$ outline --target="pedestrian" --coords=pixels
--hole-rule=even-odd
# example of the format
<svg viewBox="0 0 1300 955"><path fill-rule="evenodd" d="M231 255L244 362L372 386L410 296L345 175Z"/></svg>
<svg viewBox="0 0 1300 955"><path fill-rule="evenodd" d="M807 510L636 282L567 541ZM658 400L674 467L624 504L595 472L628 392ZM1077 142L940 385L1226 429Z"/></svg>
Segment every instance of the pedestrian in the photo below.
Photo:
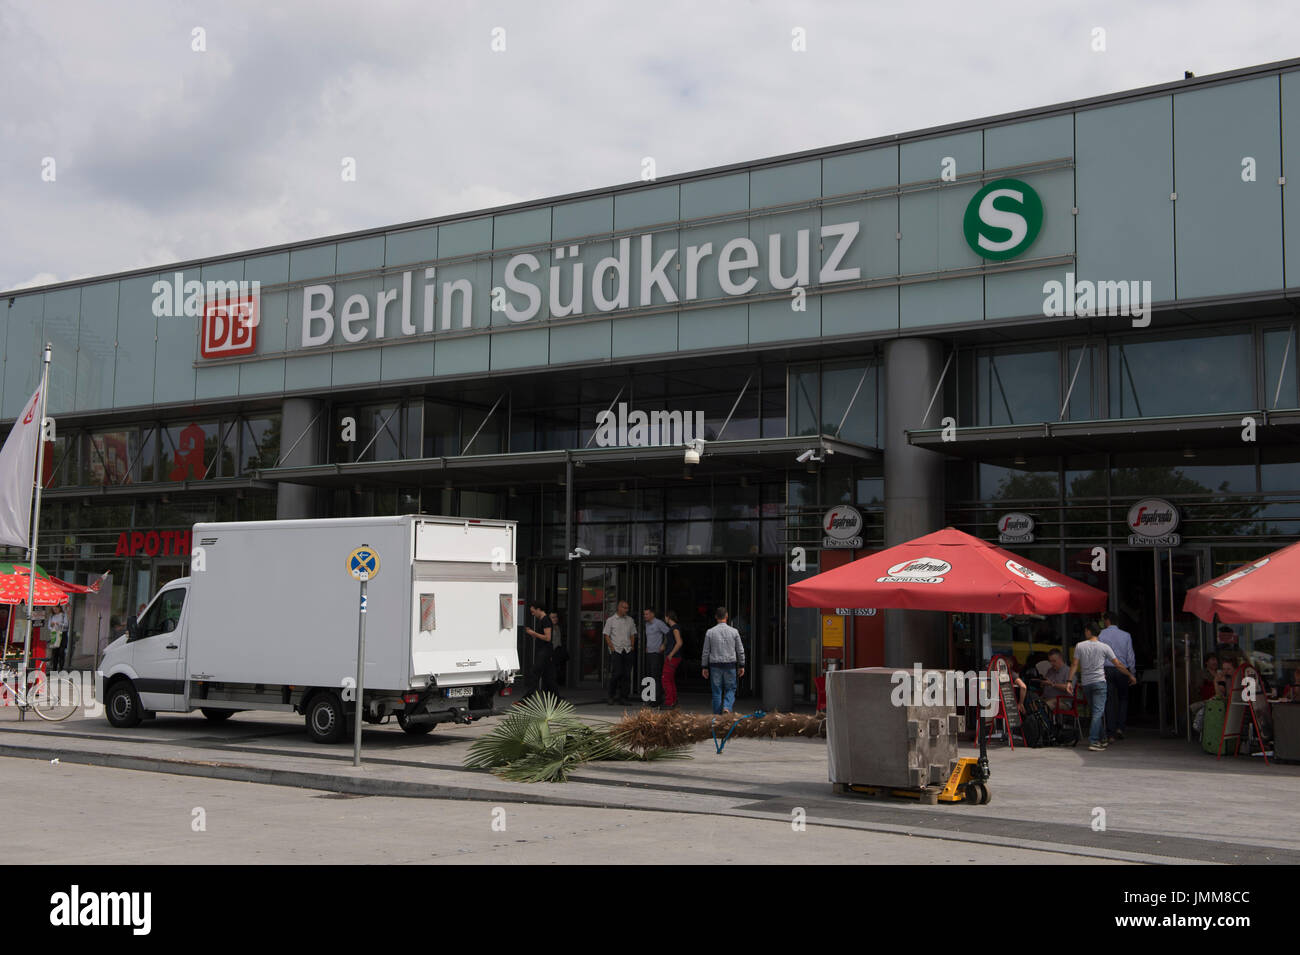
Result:
<svg viewBox="0 0 1300 955"><path fill-rule="evenodd" d="M728 610L720 605L715 612L715 626L709 629L705 636L701 657L702 675L710 681L713 714L730 712L734 702L738 679L744 675L745 655L742 639L738 631L728 624Z"/></svg>
<svg viewBox="0 0 1300 955"><path fill-rule="evenodd" d="M49 645L51 671L63 671L65 661L67 644L67 617L61 605L51 616L49 622L49 630L50 634Z"/></svg>
<svg viewBox="0 0 1300 955"><path fill-rule="evenodd" d="M684 649L684 641L676 612L669 609L664 616L669 628L669 637L665 644L667 649L664 661L663 677L664 705L670 709L678 706L675 674L681 662Z"/></svg>
<svg viewBox="0 0 1300 955"><path fill-rule="evenodd" d="M607 704L626 704L628 700L627 680L630 674L637 633L635 621L628 615L630 607L627 601L618 601L615 615L608 617L602 631L610 657L610 676L607 695Z"/></svg>
<svg viewBox="0 0 1300 955"><path fill-rule="evenodd" d="M1130 682L1113 664L1106 662L1105 669L1107 686L1106 725L1108 740L1123 739L1127 724ZM1098 636L1099 641L1110 647L1118 661L1124 664L1127 673L1136 673L1136 664L1131 634L1118 626L1119 618L1113 611L1106 611L1103 615L1104 628Z"/></svg>
<svg viewBox="0 0 1300 955"><path fill-rule="evenodd" d="M548 614L552 624L552 658L557 684L561 686L566 684L567 665L569 660L568 650L564 643L564 630L560 616L556 611L552 611Z"/></svg>
<svg viewBox="0 0 1300 955"><path fill-rule="evenodd" d="M550 692L559 698L559 691L556 679L553 654L558 645L558 633L546 611L537 604L530 603L528 608L532 619L533 627L525 627L525 632L534 642L534 664L529 677L528 690L519 702L540 690Z"/></svg>
<svg viewBox="0 0 1300 955"><path fill-rule="evenodd" d="M669 633L669 627L657 617L654 609L648 608L643 611L645 634L646 674L653 680L650 704L657 709L663 702L663 677L665 641Z"/></svg>
<svg viewBox="0 0 1300 955"><path fill-rule="evenodd" d="M1129 676L1131 686L1136 680L1123 664L1116 660L1113 650L1107 645L1099 641L1095 626L1085 623L1084 630L1085 639L1076 644L1066 687L1068 693L1073 695L1076 671L1080 676L1080 684L1088 701L1091 716L1089 749L1093 751L1103 751L1108 743L1104 735L1104 726L1107 685L1104 669L1106 659L1114 660L1116 665Z"/></svg>

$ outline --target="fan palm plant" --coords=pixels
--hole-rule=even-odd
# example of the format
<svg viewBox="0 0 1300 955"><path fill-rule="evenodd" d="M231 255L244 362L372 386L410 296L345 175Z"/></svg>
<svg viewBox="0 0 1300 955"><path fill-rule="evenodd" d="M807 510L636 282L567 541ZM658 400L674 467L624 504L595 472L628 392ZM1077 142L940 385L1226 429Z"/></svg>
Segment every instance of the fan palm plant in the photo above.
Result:
<svg viewBox="0 0 1300 955"><path fill-rule="evenodd" d="M668 758L691 758L684 747L661 748L638 752L620 743L616 737L579 719L573 705L544 691L530 697L514 707L489 733L471 746L463 765L469 768L488 769L505 779L522 782L564 782L575 768L586 762L604 760L648 760Z"/></svg>

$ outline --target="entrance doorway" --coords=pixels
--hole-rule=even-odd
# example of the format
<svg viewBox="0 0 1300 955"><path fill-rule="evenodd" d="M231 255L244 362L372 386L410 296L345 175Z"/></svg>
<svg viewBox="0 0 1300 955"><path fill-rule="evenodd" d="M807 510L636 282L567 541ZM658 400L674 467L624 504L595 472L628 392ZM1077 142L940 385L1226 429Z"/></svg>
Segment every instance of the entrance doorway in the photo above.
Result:
<svg viewBox="0 0 1300 955"><path fill-rule="evenodd" d="M1136 723L1145 718L1156 722L1162 734L1181 735L1188 727L1189 685L1199 672L1206 641L1205 623L1182 609L1186 593L1204 580L1209 556L1204 548L1179 548L1175 549L1117 550L1114 605L1133 637L1135 656L1141 674L1130 703L1130 719Z"/></svg>
<svg viewBox="0 0 1300 955"><path fill-rule="evenodd" d="M754 691L764 622L757 619L755 603L756 562L743 560L689 561L633 560L616 562L539 562L531 568L532 593L559 611L570 648L567 685L594 691L604 686L609 676L609 655L603 637L604 620L615 613L619 600L627 600L638 629L636 676L638 682L645 672L642 610L650 607L662 618L669 610L677 612L684 639L684 661L677 674L678 688L690 692L707 692L707 682L701 675L699 663L704 634L714 623L714 613L719 604L728 607L733 625L741 632L749 660L739 688L742 693ZM571 575L577 589L567 586Z"/></svg>

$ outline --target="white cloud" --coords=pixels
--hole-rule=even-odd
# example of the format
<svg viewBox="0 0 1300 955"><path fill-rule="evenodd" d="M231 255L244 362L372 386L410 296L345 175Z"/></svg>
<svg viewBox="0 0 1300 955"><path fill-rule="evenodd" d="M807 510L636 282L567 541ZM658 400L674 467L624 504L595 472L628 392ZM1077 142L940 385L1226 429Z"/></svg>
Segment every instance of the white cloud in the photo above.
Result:
<svg viewBox="0 0 1300 955"><path fill-rule="evenodd" d="M642 156L654 156L661 176L1095 95L1287 57L1300 11L1260 2L1235 3L1230 16L1212 2L1091 3L1081 7L1006 0L895 5L666 0L653 4L377 2L324 8L311 2L192 4L148 0L122 5L70 0L56 4L0 7L0 128L1 288L35 275L99 274L307 239L637 180ZM356 158L357 182L340 181L342 157ZM1107 30L1107 53L1090 51L1091 30ZM791 29L807 30L807 53L791 51ZM506 28L506 52L491 52L491 29ZM41 181L41 161L56 159L57 181ZM193 28L206 30L207 52L191 50Z"/></svg>

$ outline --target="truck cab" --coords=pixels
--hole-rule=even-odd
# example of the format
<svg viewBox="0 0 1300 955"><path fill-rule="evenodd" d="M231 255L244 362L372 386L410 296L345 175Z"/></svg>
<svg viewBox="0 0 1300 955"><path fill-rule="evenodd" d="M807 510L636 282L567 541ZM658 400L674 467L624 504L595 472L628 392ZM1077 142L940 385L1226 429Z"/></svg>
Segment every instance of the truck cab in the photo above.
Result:
<svg viewBox="0 0 1300 955"><path fill-rule="evenodd" d="M99 699L104 701L109 720L115 725L130 726L156 711L185 710L185 676L183 670L185 656L186 606L191 579L184 577L172 581L159 591L139 618L128 618L128 632L107 646L97 678Z"/></svg>

